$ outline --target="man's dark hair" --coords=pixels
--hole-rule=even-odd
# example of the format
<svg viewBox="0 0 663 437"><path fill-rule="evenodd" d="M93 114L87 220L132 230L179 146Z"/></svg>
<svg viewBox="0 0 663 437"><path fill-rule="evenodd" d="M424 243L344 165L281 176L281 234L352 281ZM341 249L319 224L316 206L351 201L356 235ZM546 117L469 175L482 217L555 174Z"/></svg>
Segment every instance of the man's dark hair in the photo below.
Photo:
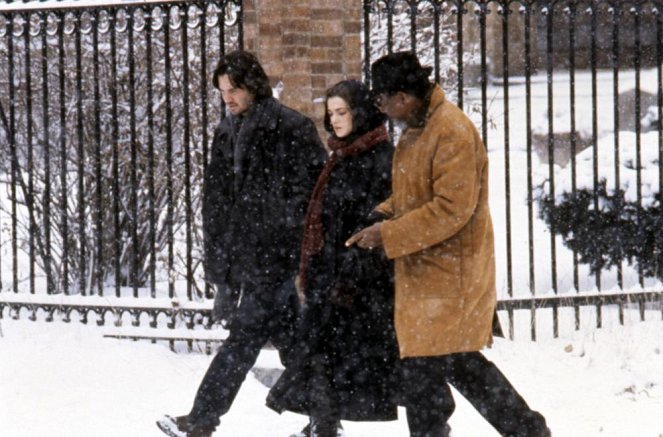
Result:
<svg viewBox="0 0 663 437"><path fill-rule="evenodd" d="M361 82L357 80L345 80L336 84L327 90L325 97L325 107L324 126L327 132L333 133L330 117L326 110L327 101L333 97L341 97L348 105L352 114L353 126L353 135L360 135L377 127L386 121L386 115L382 114L375 106L372 100L368 88Z"/></svg>
<svg viewBox="0 0 663 437"><path fill-rule="evenodd" d="M214 87L218 89L218 81L220 76L228 75L230 81L233 86L247 90L258 100L272 96L272 92L267 75L256 57L249 52L241 50L236 50L225 55L221 58L212 76L212 80Z"/></svg>
<svg viewBox="0 0 663 437"><path fill-rule="evenodd" d="M400 91L410 94L421 99L425 98L432 85L428 78L432 71L432 67L422 67L415 53L408 51L404 51L386 55L380 58L372 64L371 68L372 82L372 92L374 96L380 94L394 94Z"/></svg>

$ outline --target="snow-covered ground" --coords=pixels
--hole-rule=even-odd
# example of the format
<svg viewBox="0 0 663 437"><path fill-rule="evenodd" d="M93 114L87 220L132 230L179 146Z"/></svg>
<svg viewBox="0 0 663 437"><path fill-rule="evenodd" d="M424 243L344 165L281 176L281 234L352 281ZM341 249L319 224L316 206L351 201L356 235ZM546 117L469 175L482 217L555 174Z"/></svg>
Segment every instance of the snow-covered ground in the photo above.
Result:
<svg viewBox="0 0 663 437"><path fill-rule="evenodd" d="M104 339L99 328L78 324L32 322L5 318L1 322L3 336L0 340L0 434L4 437L118 437L158 437L162 435L153 423L163 414L182 414L188 412L196 389L212 357L199 353L171 353L167 344ZM627 320L627 327L612 326L599 330L582 330L562 339L550 339L538 342L498 340L485 354L498 365L533 407L546 415L555 437L660 437L663 433L663 326L660 321L638 322ZM250 373L232 408L215 435L238 437L286 437L306 423L305 417L287 413L280 416L264 406L267 389ZM456 437L489 437L497 435L463 398L457 397L457 408L451 422ZM348 437L400 437L408 435L404 412L400 410L398 422L364 423L344 422ZM280 367L275 351L263 350L256 367L271 368Z"/></svg>

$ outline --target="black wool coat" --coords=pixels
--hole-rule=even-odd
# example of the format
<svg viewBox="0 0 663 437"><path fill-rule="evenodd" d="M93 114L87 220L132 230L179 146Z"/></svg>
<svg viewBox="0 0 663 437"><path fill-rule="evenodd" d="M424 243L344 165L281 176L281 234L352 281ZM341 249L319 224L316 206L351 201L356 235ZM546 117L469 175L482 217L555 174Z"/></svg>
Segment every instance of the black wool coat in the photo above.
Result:
<svg viewBox="0 0 663 437"><path fill-rule="evenodd" d="M269 407L279 412L286 410L307 414L315 414L325 408L317 397L320 372L312 372L313 362L322 359L327 377L325 382L331 383L332 402L341 419L372 421L396 419L396 406L392 397L397 385L397 371L398 353L393 322L393 265L380 251L367 251L355 247L347 248L344 243L351 235L371 222L373 208L390 194L392 143L384 141L370 151L340 159L334 168L325 192L322 221L324 238L324 245L321 252L313 256L307 273L306 304L301 313L298 344L282 376L270 391L267 401Z"/></svg>
<svg viewBox="0 0 663 437"><path fill-rule="evenodd" d="M258 291L271 288L296 274L299 248L306 205L318 173L327 156L313 122L299 113L283 105L273 97L256 101L244 117L230 115L223 119L215 131L210 160L205 172L202 211L204 242L204 262L206 278L209 282L237 289L242 286Z"/></svg>

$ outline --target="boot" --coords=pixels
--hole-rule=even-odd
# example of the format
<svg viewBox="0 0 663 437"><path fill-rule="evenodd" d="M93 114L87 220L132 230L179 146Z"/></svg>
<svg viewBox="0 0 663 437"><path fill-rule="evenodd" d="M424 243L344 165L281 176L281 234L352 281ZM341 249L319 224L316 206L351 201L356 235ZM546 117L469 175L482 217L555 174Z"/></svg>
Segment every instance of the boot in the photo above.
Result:
<svg viewBox="0 0 663 437"><path fill-rule="evenodd" d="M288 437L310 437L310 423L307 423L305 427L300 431L294 434L292 434Z"/></svg>
<svg viewBox="0 0 663 437"><path fill-rule="evenodd" d="M198 427L190 423L187 416L179 416L174 418L166 414L164 417L156 422L158 428L167 435L171 437L211 437L215 429Z"/></svg>
<svg viewBox="0 0 663 437"><path fill-rule="evenodd" d="M544 427L544 428L536 430L528 431L524 431L516 433L517 434L510 435L507 437L551 437L551 432L550 428L546 427Z"/></svg>
<svg viewBox="0 0 663 437"><path fill-rule="evenodd" d="M518 423L518 427L514 430L504 434L508 437L551 437L551 431L547 424L543 415L535 411L530 411L522 415Z"/></svg>
<svg viewBox="0 0 663 437"><path fill-rule="evenodd" d="M290 437L311 437L311 423L309 422L300 432L290 435ZM337 424L337 432L336 437L346 437L343 427L340 421L338 421Z"/></svg>
<svg viewBox="0 0 663 437"><path fill-rule="evenodd" d="M424 432L419 432L415 431L410 433L410 437L453 437L451 433L451 427L446 423L441 426L434 429L430 429Z"/></svg>
<svg viewBox="0 0 663 437"><path fill-rule="evenodd" d="M310 417L310 437L337 437L338 425L338 421L333 419L324 419L316 417Z"/></svg>

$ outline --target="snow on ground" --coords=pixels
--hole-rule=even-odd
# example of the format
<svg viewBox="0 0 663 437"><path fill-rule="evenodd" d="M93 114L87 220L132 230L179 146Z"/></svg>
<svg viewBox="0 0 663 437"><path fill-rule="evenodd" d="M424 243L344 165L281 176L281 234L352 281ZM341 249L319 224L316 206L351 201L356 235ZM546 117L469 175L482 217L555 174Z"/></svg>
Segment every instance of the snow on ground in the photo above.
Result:
<svg viewBox="0 0 663 437"><path fill-rule="evenodd" d="M0 339L0 434L4 437L112 437L121 436L158 437L162 435L153 423L163 414L182 414L188 411L198 385L212 357L202 354L171 353L166 343L104 339L99 329L90 325L36 322L5 318L0 321L3 335ZM484 352L504 371L531 406L545 414L555 437L659 437L663 435L663 326L659 311L648 314L650 321L640 322L627 319L627 327L611 326L599 330L584 329L562 338L532 342L525 340L509 341L498 338L493 348ZM306 423L305 417L287 413L280 416L264 406L267 389L250 373L231 411L224 417L216 435L239 437L286 437ZM451 422L456 437L489 437L497 435L467 402L457 396L457 408ZM397 422L365 423L344 422L348 437L392 437L409 435L402 409ZM280 367L274 350L264 350L255 366L269 368Z"/></svg>

